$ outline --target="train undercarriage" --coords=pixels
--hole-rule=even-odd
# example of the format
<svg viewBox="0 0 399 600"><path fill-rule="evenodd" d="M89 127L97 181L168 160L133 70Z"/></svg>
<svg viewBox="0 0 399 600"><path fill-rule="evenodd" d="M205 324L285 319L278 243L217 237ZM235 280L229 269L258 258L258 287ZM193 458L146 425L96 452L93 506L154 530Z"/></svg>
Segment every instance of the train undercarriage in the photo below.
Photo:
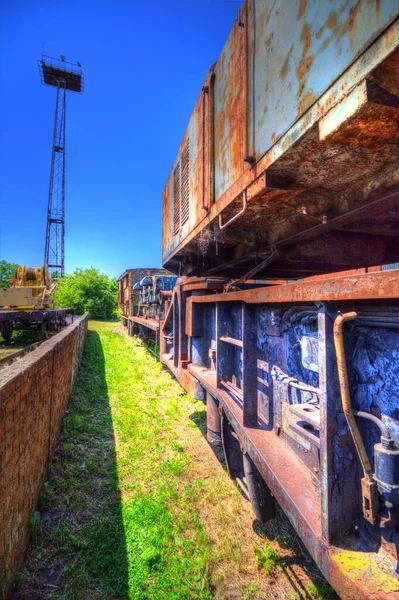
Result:
<svg viewBox="0 0 399 600"><path fill-rule="evenodd" d="M397 309L399 292L398 269L378 272L348 275L333 275L325 279L312 279L293 284L255 287L242 291L224 292L221 278L180 278L160 326L161 360L191 395L207 403L208 442L223 445L229 475L246 491L258 519L265 521L274 517L276 502L281 506L325 576L343 598L396 599L399 591L398 570L399 480L399 428L397 399L399 388L397 352L399 322Z"/></svg>

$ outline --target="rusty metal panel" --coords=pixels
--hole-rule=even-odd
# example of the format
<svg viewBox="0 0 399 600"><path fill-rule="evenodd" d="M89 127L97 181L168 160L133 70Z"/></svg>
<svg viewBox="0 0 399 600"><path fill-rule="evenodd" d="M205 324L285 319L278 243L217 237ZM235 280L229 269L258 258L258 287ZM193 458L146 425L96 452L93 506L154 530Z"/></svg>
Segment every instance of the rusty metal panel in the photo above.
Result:
<svg viewBox="0 0 399 600"><path fill-rule="evenodd" d="M398 182L395 165L399 122L397 111L397 72L394 51L398 46L399 5L396 0L321 0L311 3L304 0L246 0L240 11L220 58L205 81L164 192L163 233L163 263L177 274L194 275L223 272L219 267L254 251L286 244L289 254L260 275L293 277L395 261L394 246L378 235L378 230L392 236L391 222L381 213L380 223L363 223L362 235L368 230L378 249L370 256L358 251L364 245L362 236L355 236L348 256L337 256L334 248L346 246L335 231L306 249L298 237L298 245L290 247L294 236L311 229L317 220L329 219L327 227L341 225L332 219L348 214L362 202L386 200L381 194ZM179 224L173 206L174 189L173 174L179 164L180 172L184 147L190 151L188 219L183 223L179 209ZM254 182L266 181L266 169L268 178L275 176L277 188L254 191L247 190L248 210L240 212L245 190ZM370 83L385 90L385 99L374 104L369 92ZM361 130L356 147L348 142L354 129ZM230 223L221 236L219 216L223 210L223 224ZM385 144L388 128L393 128L389 144ZM241 261L236 274L241 275L246 269ZM307 255L310 259L304 269L299 268ZM325 251L320 262L320 247Z"/></svg>
<svg viewBox="0 0 399 600"><path fill-rule="evenodd" d="M257 160L267 152L274 144L334 82L398 15L398 0L371 1L367 0L323 0L316 2L304 0L289 1L248 0L248 13L249 41L248 51L250 99L248 103L251 144Z"/></svg>
<svg viewBox="0 0 399 600"><path fill-rule="evenodd" d="M188 234L200 221L206 215L203 208L204 162L205 142L203 98L203 92L198 99L171 170L163 195L163 256L167 255L185 239Z"/></svg>
<svg viewBox="0 0 399 600"><path fill-rule="evenodd" d="M237 292L219 293L208 296L194 296L188 299L187 304L194 303L225 302L268 303L299 302L316 302L354 300L364 300L377 298L382 299L399 298L399 270L394 269L385 271L342 276L340 273L331 274L330 278L316 279L311 277L300 282L277 286L251 289Z"/></svg>
<svg viewBox="0 0 399 600"><path fill-rule="evenodd" d="M214 104L215 132L215 199L219 198L239 177L244 172L244 121L245 79L243 75L245 70L245 55L246 31L244 25L243 9L241 9L231 31L220 57L215 67Z"/></svg>

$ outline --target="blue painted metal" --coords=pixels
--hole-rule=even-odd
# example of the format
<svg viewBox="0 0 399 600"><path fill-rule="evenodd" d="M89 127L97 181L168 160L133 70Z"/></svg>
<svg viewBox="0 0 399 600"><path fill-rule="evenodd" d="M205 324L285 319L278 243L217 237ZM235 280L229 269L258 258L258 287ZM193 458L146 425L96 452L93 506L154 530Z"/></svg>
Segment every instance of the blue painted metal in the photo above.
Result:
<svg viewBox="0 0 399 600"><path fill-rule="evenodd" d="M161 304L161 291L170 291L174 288L177 278L176 276L156 275L152 275L143 277L139 284L140 295L140 299L138 307L138 315L147 316L150 318L163 318L163 307Z"/></svg>
<svg viewBox="0 0 399 600"><path fill-rule="evenodd" d="M251 0L250 5L249 35L250 87L249 115L251 143L257 159L267 152L272 146L339 77L349 66L383 31L398 15L398 0L371 1L367 0L325 1L316 2L303 0L291 1ZM348 80L347 85L349 90L353 82Z"/></svg>

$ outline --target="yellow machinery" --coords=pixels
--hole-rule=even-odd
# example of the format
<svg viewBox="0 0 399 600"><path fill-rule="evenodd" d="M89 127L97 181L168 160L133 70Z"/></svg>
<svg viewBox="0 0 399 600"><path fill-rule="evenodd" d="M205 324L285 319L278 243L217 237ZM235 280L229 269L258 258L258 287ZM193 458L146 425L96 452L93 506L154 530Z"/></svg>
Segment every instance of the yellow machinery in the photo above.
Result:
<svg viewBox="0 0 399 600"><path fill-rule="evenodd" d="M37 310L49 308L54 308L54 303L53 294L58 284L52 282L49 273L47 265L43 265L42 267L32 268L21 266L17 268L15 279L12 279L12 287L4 289L0 289L0 310Z"/></svg>
<svg viewBox="0 0 399 600"><path fill-rule="evenodd" d="M11 340L12 334L15 329L41 329L42 338L47 338L51 333L59 330L73 320L73 309L55 309L53 295L58 283L51 281L47 265L38 268L18 267L16 273L15 279L11 279L12 287L5 289L0 289L0 335L7 341Z"/></svg>

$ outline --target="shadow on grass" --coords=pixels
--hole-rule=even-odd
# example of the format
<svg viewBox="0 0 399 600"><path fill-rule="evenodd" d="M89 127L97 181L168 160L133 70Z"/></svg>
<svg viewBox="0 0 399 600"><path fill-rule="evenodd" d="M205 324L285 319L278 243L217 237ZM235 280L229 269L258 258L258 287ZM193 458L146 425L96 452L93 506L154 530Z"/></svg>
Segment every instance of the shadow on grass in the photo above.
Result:
<svg viewBox="0 0 399 600"><path fill-rule="evenodd" d="M189 418L199 429L219 462L223 469L227 472L227 467L224 454L223 447L219 445L209 443L207 437L206 414L206 410L198 410L191 414ZM241 491L239 487L239 489L242 494L242 489Z"/></svg>
<svg viewBox="0 0 399 600"><path fill-rule="evenodd" d="M121 600L128 597L128 566L121 500L118 484L117 468L114 433L105 374L105 361L100 338L97 332L89 331L84 350L81 365L63 423L62 432L53 457L47 482L40 498L35 528L23 567L18 576L12 599L39 600L61 598L71 600L83 598L107 599L116 598Z"/></svg>
<svg viewBox="0 0 399 600"><path fill-rule="evenodd" d="M291 555L282 556L278 561L278 567L283 571L298 599L313 600L317 598L321 600L334 600L338 598L335 592L327 582L288 519L276 501L276 518L264 523L254 518L252 526L254 532L259 538L263 538L266 544L271 541L276 541L282 550L290 551ZM200 410L192 413L189 418L199 429L207 441L206 410ZM208 443L210 447L225 471L227 470L223 449ZM312 583L305 585L295 570L295 565L299 565L306 573ZM242 498L247 499L241 488L237 486Z"/></svg>
<svg viewBox="0 0 399 600"><path fill-rule="evenodd" d="M90 317L90 320L101 323L109 323L122 324L121 320L119 317L101 318L94 317Z"/></svg>

